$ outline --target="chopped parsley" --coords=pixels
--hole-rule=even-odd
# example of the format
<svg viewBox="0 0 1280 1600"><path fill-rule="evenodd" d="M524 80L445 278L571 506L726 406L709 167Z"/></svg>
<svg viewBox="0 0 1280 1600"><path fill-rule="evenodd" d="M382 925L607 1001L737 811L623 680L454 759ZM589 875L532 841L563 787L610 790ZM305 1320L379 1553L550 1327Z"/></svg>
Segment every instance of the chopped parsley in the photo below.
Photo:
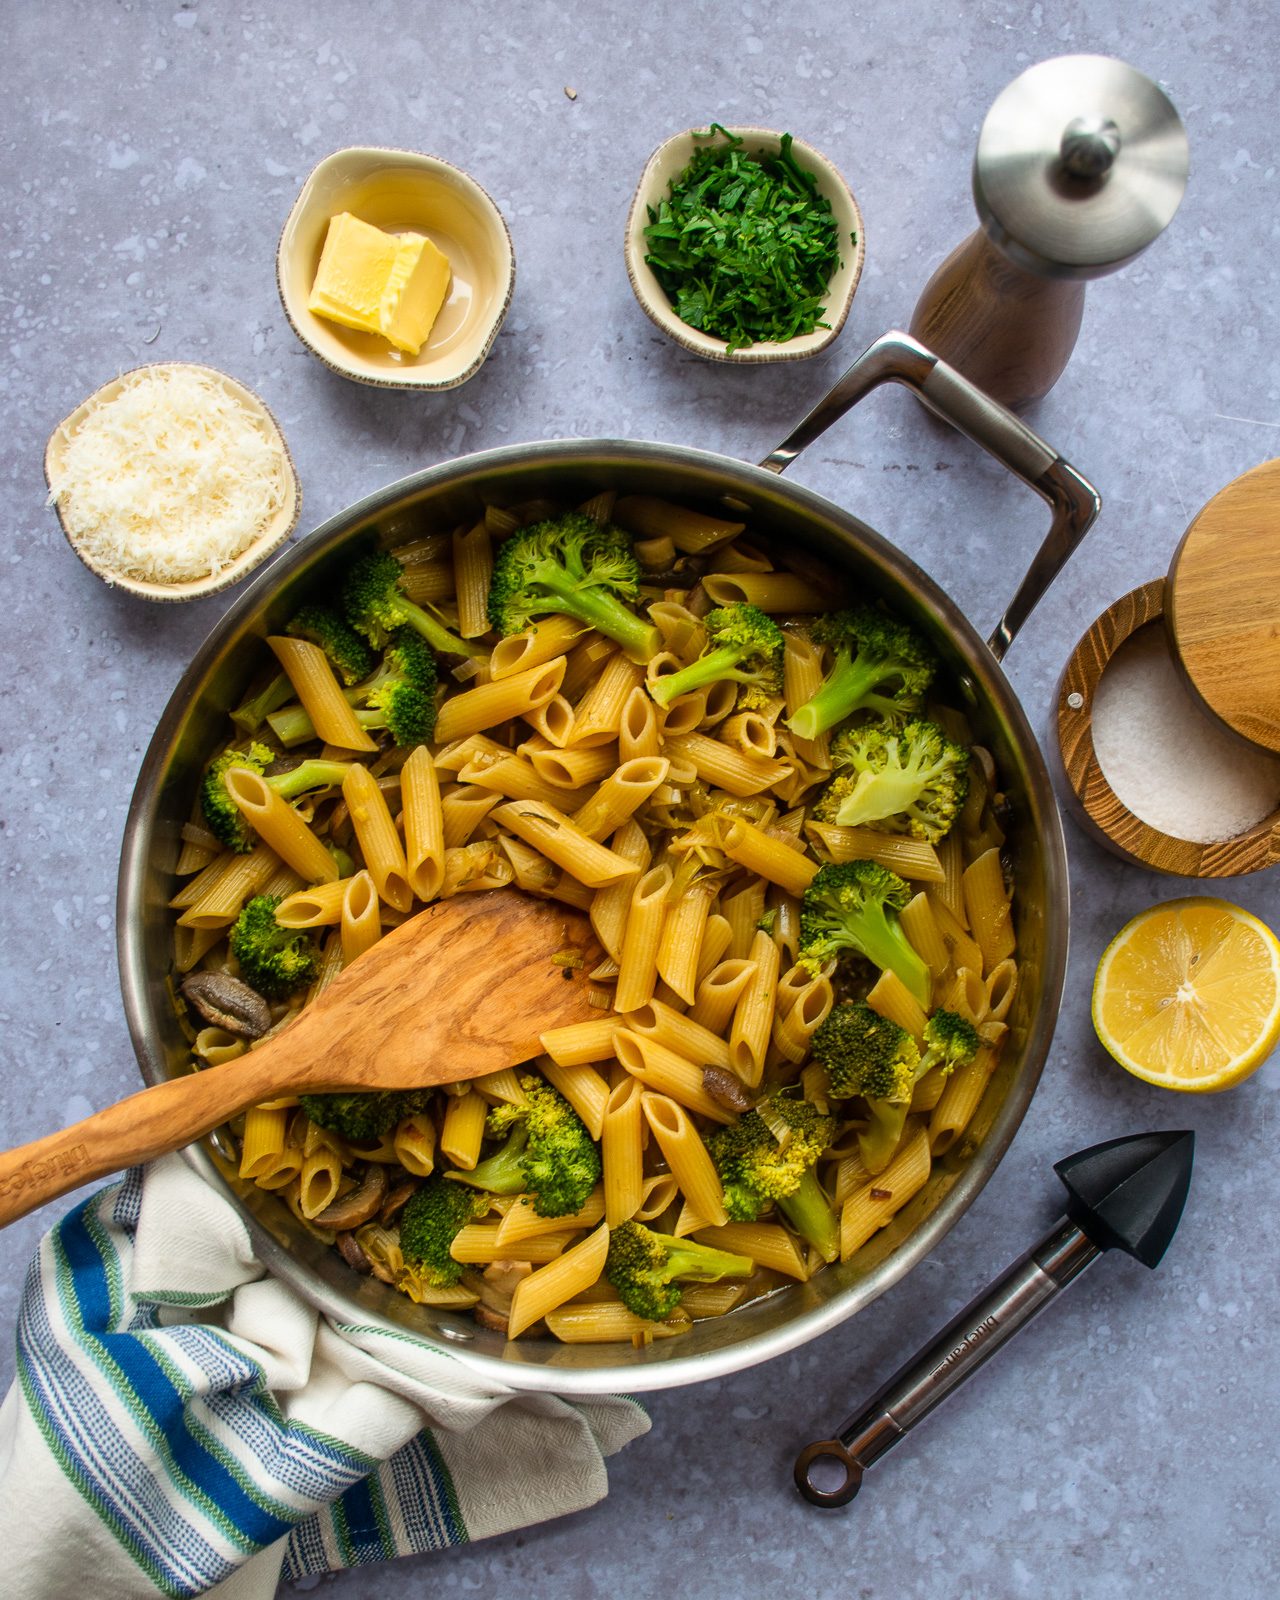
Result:
<svg viewBox="0 0 1280 1600"><path fill-rule="evenodd" d="M714 122L704 137L712 142L697 149L685 170L670 183L670 196L648 210L646 258L678 316L692 327L726 343L729 353L758 342L781 342L831 325L822 320L830 279L840 265L838 227L830 202L819 192L816 178L795 161L790 133L783 133L777 154L745 155L742 139Z"/></svg>

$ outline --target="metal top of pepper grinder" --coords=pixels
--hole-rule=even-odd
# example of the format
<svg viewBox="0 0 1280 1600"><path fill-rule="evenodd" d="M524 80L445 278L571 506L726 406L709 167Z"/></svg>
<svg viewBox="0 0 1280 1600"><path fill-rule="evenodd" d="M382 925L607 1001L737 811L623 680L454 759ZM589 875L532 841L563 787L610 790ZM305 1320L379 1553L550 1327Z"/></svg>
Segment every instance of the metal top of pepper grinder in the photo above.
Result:
<svg viewBox="0 0 1280 1600"><path fill-rule="evenodd" d="M1045 276L1084 279L1103 276L1131 261L1159 235L1175 215L1186 187L1189 162L1187 134L1175 108L1156 84L1123 61L1100 55L1070 55L1046 60L1025 71L999 95L983 123L974 160L974 199L985 231L1002 252L1019 267Z"/></svg>

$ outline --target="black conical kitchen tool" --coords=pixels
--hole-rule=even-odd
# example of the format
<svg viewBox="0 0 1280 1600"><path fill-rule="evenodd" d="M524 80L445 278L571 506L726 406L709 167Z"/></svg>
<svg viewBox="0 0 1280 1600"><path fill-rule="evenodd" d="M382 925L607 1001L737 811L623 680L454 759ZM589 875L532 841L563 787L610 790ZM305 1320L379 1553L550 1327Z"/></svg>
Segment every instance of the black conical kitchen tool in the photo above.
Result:
<svg viewBox="0 0 1280 1600"><path fill-rule="evenodd" d="M834 1437L809 1444L798 1456L793 1474L800 1493L815 1506L845 1506L858 1492L864 1471L987 1359L1105 1250L1118 1247L1152 1269L1159 1263L1178 1226L1191 1178L1195 1135L1188 1130L1128 1136L1093 1146L1054 1164L1069 1194L1067 1216L943 1329L920 1354L901 1368Z"/></svg>

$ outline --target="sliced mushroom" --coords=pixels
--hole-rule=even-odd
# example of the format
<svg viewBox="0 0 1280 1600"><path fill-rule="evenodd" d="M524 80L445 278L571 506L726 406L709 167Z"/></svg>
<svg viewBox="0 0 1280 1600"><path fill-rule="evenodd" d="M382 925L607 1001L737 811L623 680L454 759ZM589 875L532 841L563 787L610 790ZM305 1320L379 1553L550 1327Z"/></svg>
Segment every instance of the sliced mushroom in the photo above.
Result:
<svg viewBox="0 0 1280 1600"><path fill-rule="evenodd" d="M391 1187L383 1200L378 1219L383 1227L389 1227L393 1224L406 1203L418 1186L416 1180L404 1179Z"/></svg>
<svg viewBox="0 0 1280 1600"><path fill-rule="evenodd" d="M335 1241L337 1249L349 1266L364 1276L372 1272L372 1264L353 1233L349 1232L340 1232Z"/></svg>
<svg viewBox="0 0 1280 1600"><path fill-rule="evenodd" d="M738 1113L744 1113L750 1110L753 1104L746 1087L739 1077L727 1069L707 1064L703 1069L703 1088L710 1097L726 1110Z"/></svg>
<svg viewBox="0 0 1280 1600"><path fill-rule="evenodd" d="M378 1163L369 1162L366 1166L364 1174L358 1186L333 1202L314 1219L320 1226L345 1231L351 1230L370 1221L378 1214L385 1196L388 1182L385 1167Z"/></svg>
<svg viewBox="0 0 1280 1600"><path fill-rule="evenodd" d="M473 1308L473 1317L477 1324L483 1327L500 1333L505 1336L508 1332L509 1326L508 1316L491 1309L482 1303L478 1303Z"/></svg>
<svg viewBox="0 0 1280 1600"><path fill-rule="evenodd" d="M263 1037L272 1026L271 1012L266 1000L241 979L222 972L199 971L191 973L183 980L181 991L184 997L208 1023L245 1038L256 1039Z"/></svg>

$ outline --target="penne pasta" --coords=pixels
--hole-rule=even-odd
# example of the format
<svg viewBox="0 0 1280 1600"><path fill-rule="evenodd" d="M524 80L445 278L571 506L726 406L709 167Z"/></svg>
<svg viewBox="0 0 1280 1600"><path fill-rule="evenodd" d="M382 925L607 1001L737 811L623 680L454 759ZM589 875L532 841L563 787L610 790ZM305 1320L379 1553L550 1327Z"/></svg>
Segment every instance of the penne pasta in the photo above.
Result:
<svg viewBox="0 0 1280 1600"><path fill-rule="evenodd" d="M742 818L733 818L721 823L717 830L717 836L725 854L751 872L783 888L793 895L802 895L818 870L817 863L805 856L799 846L768 834Z"/></svg>
<svg viewBox="0 0 1280 1600"><path fill-rule="evenodd" d="M438 779L430 752L426 746L418 746L411 753L401 769L402 818L404 831L406 871L412 895L426 904L439 895L443 879L444 831L442 803Z"/></svg>
<svg viewBox="0 0 1280 1600"><path fill-rule="evenodd" d="M435 742L445 743L493 728L530 709L546 704L559 691L564 674L564 659L560 657L547 663L525 669L493 682L466 691L446 699L438 714L435 731Z"/></svg>
<svg viewBox="0 0 1280 1600"><path fill-rule="evenodd" d="M567 1066L550 1059L540 1059L539 1066L544 1076L569 1102L578 1114L593 1139L599 1141L610 1086L595 1068L585 1063Z"/></svg>
<svg viewBox="0 0 1280 1600"><path fill-rule="evenodd" d="M938 852L927 842L877 831L868 827L846 828L819 822L809 822L806 831L819 840L832 861L841 863L857 859L872 860L909 880L941 885L945 879Z"/></svg>
<svg viewBox="0 0 1280 1600"><path fill-rule="evenodd" d="M749 1223L731 1223L699 1229L693 1234L696 1240L713 1248L748 1256L759 1265L781 1273L798 1281L806 1281L808 1273L801 1251L794 1238L780 1225L761 1222Z"/></svg>
<svg viewBox="0 0 1280 1600"><path fill-rule="evenodd" d="M688 1331L692 1324L683 1303L665 1321L648 1321L637 1316L618 1300L586 1304L576 1303L562 1304L545 1312L546 1327L563 1343L609 1343L646 1344L653 1339L672 1337Z"/></svg>
<svg viewBox="0 0 1280 1600"><path fill-rule="evenodd" d="M705 515L656 497L635 495L618 498L612 514L618 525L643 538L670 538L676 549L687 554L699 554L718 548L735 537L746 526L742 522Z"/></svg>
<svg viewBox="0 0 1280 1600"><path fill-rule="evenodd" d="M598 840L613 832L637 810L666 778L669 766L668 760L654 756L637 758L618 764L597 788L594 794L573 813L570 820L590 838Z"/></svg>
<svg viewBox="0 0 1280 1600"><path fill-rule="evenodd" d="M733 1114L725 1110L703 1087L703 1066L669 1048L626 1028L618 1028L615 1033L615 1053L621 1066L648 1089L669 1097L687 1109L717 1122L726 1123L733 1121Z"/></svg>
<svg viewBox="0 0 1280 1600"><path fill-rule="evenodd" d="M703 575L702 586L714 605L749 604L768 614L820 613L833 609L833 594L799 575L785 572L718 572Z"/></svg>
<svg viewBox="0 0 1280 1600"><path fill-rule="evenodd" d="M665 754L675 760L686 759L704 782L740 797L756 795L785 778L791 770L784 762L749 756L703 733L689 732L665 738L663 748Z"/></svg>
<svg viewBox="0 0 1280 1600"><path fill-rule="evenodd" d="M756 969L755 962L742 958L732 958L721 962L709 971L699 984L695 1003L688 1014L688 1020L705 1028L714 1035L722 1035L726 1032L743 991L754 977Z"/></svg>
<svg viewBox="0 0 1280 1600"><path fill-rule="evenodd" d="M641 1096L642 1112L682 1193L697 1212L713 1226L721 1225L728 1221L723 1202L723 1189L717 1171L702 1139L682 1106L667 1096L646 1089Z"/></svg>
<svg viewBox="0 0 1280 1600"><path fill-rule="evenodd" d="M266 641L283 668L318 737L345 751L370 752L377 750L376 743L357 721L354 710L345 697L323 650L306 640L280 636L269 636Z"/></svg>
<svg viewBox="0 0 1280 1600"><path fill-rule="evenodd" d="M453 570L451 575L458 614L458 633L464 639L476 638L488 632L490 627L487 611L489 589L493 566L491 536L486 523L482 520L469 529L454 531L452 538ZM451 591L447 589L444 596L431 596L432 600L447 597Z"/></svg>
<svg viewBox="0 0 1280 1600"><path fill-rule="evenodd" d="M656 998L627 1014L624 1025L633 1033L667 1047L688 1060L725 1067L730 1066L729 1049L724 1039L689 1016L683 1015Z"/></svg>
<svg viewBox="0 0 1280 1600"><path fill-rule="evenodd" d="M762 930L757 930L750 951L750 959L756 970L743 990L735 1012L729 1041L730 1067L750 1088L760 1083L772 1030L779 962L777 947L770 936Z"/></svg>
<svg viewBox="0 0 1280 1600"><path fill-rule="evenodd" d="M259 773L249 768L232 766L224 773L224 782L228 795L265 844L308 883L332 881L339 876L338 863L291 805L280 797ZM363 767L353 766L352 771L367 772Z"/></svg>
<svg viewBox="0 0 1280 1600"><path fill-rule="evenodd" d="M508 1320L508 1336L512 1338L598 1280L603 1272L608 1251L609 1228L602 1224L583 1240L555 1260L521 1280L514 1292Z"/></svg>
<svg viewBox="0 0 1280 1600"><path fill-rule="evenodd" d="M889 970L884 970L866 996L867 1004L874 1010L906 1030L917 1042L921 1039L926 1021L925 1011L898 976Z"/></svg>
<svg viewBox="0 0 1280 1600"><path fill-rule="evenodd" d="M348 966L381 938L382 932L377 893L371 875L365 870L344 881L346 888L340 916L340 930L342 967Z"/></svg>
<svg viewBox="0 0 1280 1600"><path fill-rule="evenodd" d="M917 1128L903 1143L887 1167L863 1186L853 1191L843 1202L840 1220L840 1258L846 1262L923 1187L928 1178L931 1166L929 1139L923 1128Z"/></svg>
<svg viewBox="0 0 1280 1600"><path fill-rule="evenodd" d="M471 1087L464 1093L446 1095L444 1117L439 1139L439 1150L458 1168L468 1171L473 1170L478 1162L489 1107L487 1101Z"/></svg>
<svg viewBox="0 0 1280 1600"><path fill-rule="evenodd" d="M636 879L624 931L614 1006L617 1011L629 1012L647 1003L652 997L657 978L657 956L666 909L666 898L672 884L672 870L668 865L650 869Z"/></svg>
<svg viewBox="0 0 1280 1600"><path fill-rule="evenodd" d="M610 1229L635 1216L643 1201L643 1120L641 1106L642 1085L635 1077L627 1077L610 1091L602 1124L601 1153L603 1170L604 1218Z"/></svg>
<svg viewBox="0 0 1280 1600"><path fill-rule="evenodd" d="M710 907L715 892L708 885L696 884L668 907L661 932L657 956L657 967L660 976L686 1004L692 1004L696 996L697 977Z"/></svg>
<svg viewBox="0 0 1280 1600"><path fill-rule="evenodd" d="M385 798L377 782L366 766L352 765L343 783L343 794L365 864L381 900L400 911L408 911L413 902L414 894L409 882L405 851Z"/></svg>
<svg viewBox="0 0 1280 1600"><path fill-rule="evenodd" d="M983 1044L972 1061L955 1069L948 1079L930 1120L928 1132L928 1145L934 1157L944 1155L952 1148L969 1123L983 1096L997 1060L997 1050Z"/></svg>
<svg viewBox="0 0 1280 1600"><path fill-rule="evenodd" d="M564 656L572 645L583 637L587 630L579 620L565 616L554 615L545 618L524 632L506 637L496 644L490 656L490 678L496 682Z"/></svg>
<svg viewBox="0 0 1280 1600"><path fill-rule="evenodd" d="M633 690L644 682L644 669L619 652L610 657L597 680L575 707L574 745L580 749L611 742L617 737L622 721L623 710Z"/></svg>
<svg viewBox="0 0 1280 1600"><path fill-rule="evenodd" d="M1012 955L1016 943L1013 929L1010 903L1005 887L999 851L993 847L977 857L961 875L962 891L972 937L982 953L983 971L989 971Z"/></svg>
<svg viewBox="0 0 1280 1600"><path fill-rule="evenodd" d="M634 878L638 872L637 866L581 832L564 813L551 806L530 800L499 805L492 813L494 820L539 851L589 887L599 888Z"/></svg>

